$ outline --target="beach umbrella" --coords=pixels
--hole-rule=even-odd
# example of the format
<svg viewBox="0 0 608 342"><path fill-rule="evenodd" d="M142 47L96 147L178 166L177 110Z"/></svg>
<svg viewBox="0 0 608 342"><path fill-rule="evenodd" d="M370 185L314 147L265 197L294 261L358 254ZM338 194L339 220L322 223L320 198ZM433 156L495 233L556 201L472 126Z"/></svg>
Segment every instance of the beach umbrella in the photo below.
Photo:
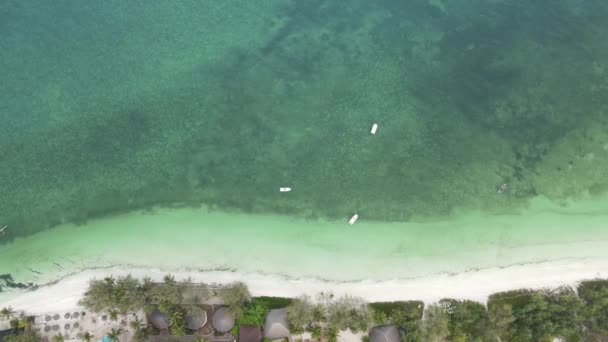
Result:
<svg viewBox="0 0 608 342"><path fill-rule="evenodd" d="M266 317L264 328L264 337L272 340L281 338L290 337L289 325L287 321L287 312L285 308L281 309L275 309L271 310Z"/></svg>
<svg viewBox="0 0 608 342"><path fill-rule="evenodd" d="M383 326L379 326L372 328L369 334L369 342L400 342L400 337L398 329L395 325L385 325Z"/></svg>
<svg viewBox="0 0 608 342"><path fill-rule="evenodd" d="M212 324L215 329L220 332L227 332L231 330L235 323L235 319L233 315L228 311L226 307L222 307L214 313L212 320Z"/></svg>
<svg viewBox="0 0 608 342"><path fill-rule="evenodd" d="M170 327L170 322L167 316L161 312L157 310L156 310L150 314L149 321L153 326L160 330L168 329L169 325Z"/></svg>

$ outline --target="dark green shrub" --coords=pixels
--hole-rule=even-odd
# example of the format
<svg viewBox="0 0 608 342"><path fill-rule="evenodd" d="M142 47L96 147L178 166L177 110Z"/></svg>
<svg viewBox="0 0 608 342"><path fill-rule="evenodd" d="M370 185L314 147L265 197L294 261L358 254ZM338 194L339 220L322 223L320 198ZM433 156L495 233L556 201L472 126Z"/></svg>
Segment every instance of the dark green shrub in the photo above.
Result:
<svg viewBox="0 0 608 342"><path fill-rule="evenodd" d="M582 339L580 327L583 311L583 303L570 288L560 288L553 291L535 291L523 290L500 293L491 296L488 302L488 309L493 320L493 331L504 340L525 341L538 341L560 337L565 337L569 342Z"/></svg>
<svg viewBox="0 0 608 342"><path fill-rule="evenodd" d="M245 308L243 315L239 319L239 325L248 325L263 326L265 322L266 315L268 314L269 310L267 303L264 299L254 298Z"/></svg>
<svg viewBox="0 0 608 342"><path fill-rule="evenodd" d="M488 314L484 306L479 303L467 300L442 299L439 304L443 306L448 317L448 321L449 335L452 340L473 341L481 341L492 340L492 332L491 325Z"/></svg>
<svg viewBox="0 0 608 342"><path fill-rule="evenodd" d="M422 317L424 306L423 302L419 301L398 301L394 302L377 302L368 304L374 313L374 323L378 325L386 324L388 320L400 329L402 341L417 341L420 337L420 321Z"/></svg>
<svg viewBox="0 0 608 342"><path fill-rule="evenodd" d="M583 312L584 321L583 323L586 328L593 332L608 336L608 280L604 280L596 279L597 280L585 281L578 286L578 295L584 303Z"/></svg>
<svg viewBox="0 0 608 342"><path fill-rule="evenodd" d="M241 282L235 282L225 286L219 291L219 295L223 302L227 305L230 312L234 314L237 319L241 317L244 311L245 305L252 299L246 285Z"/></svg>
<svg viewBox="0 0 608 342"><path fill-rule="evenodd" d="M358 331L366 331L372 321L372 313L367 303L360 298L345 296L337 299L329 298L326 300L325 307L328 326L340 330L344 330L348 328L355 332Z"/></svg>
<svg viewBox="0 0 608 342"><path fill-rule="evenodd" d="M121 313L126 313L130 311L136 311L144 307L145 301L145 295L141 288L141 284L139 280L132 277L130 274L126 276L115 279L112 277L107 277L102 280L91 280L88 289L85 294L84 298L81 299L80 304L91 311L97 312L115 310Z"/></svg>
<svg viewBox="0 0 608 342"><path fill-rule="evenodd" d="M277 297L260 296L258 297L254 297L253 296L252 301L258 300L264 302L270 310L274 309L278 309L287 307L291 304L294 299L293 298Z"/></svg>
<svg viewBox="0 0 608 342"><path fill-rule="evenodd" d="M305 296L292 300L290 305L287 308L287 319L289 323L290 327L290 331L294 334L300 334L304 332L307 328L311 327L314 322L314 310L315 306L311 302L309 298Z"/></svg>

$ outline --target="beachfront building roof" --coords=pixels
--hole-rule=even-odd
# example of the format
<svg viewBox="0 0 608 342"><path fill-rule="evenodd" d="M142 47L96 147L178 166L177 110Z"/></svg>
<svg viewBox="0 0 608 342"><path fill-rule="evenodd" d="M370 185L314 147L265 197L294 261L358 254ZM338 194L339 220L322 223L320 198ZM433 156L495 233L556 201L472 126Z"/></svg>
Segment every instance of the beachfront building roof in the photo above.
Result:
<svg viewBox="0 0 608 342"><path fill-rule="evenodd" d="M212 320L212 324L215 329L220 332L227 332L231 330L235 323L235 319L233 315L228 311L226 307L222 307L214 313Z"/></svg>
<svg viewBox="0 0 608 342"><path fill-rule="evenodd" d="M371 329L369 336L369 342L400 342L400 337L399 332L397 327L393 325L385 325L381 326L377 326Z"/></svg>
<svg viewBox="0 0 608 342"><path fill-rule="evenodd" d="M239 332L238 341L241 342L260 342L261 340L261 331L260 327L252 325L241 325L239 328Z"/></svg>
<svg viewBox="0 0 608 342"><path fill-rule="evenodd" d="M264 329L264 337L270 339L278 339L292 336L290 335L289 326L287 320L287 312L285 308L282 309L274 309L269 312L266 318Z"/></svg>
<svg viewBox="0 0 608 342"><path fill-rule="evenodd" d="M162 330L166 329L170 326L170 322L167 316L161 312L157 310L155 310L155 311L151 313L149 319L149 323L153 325L156 328Z"/></svg>

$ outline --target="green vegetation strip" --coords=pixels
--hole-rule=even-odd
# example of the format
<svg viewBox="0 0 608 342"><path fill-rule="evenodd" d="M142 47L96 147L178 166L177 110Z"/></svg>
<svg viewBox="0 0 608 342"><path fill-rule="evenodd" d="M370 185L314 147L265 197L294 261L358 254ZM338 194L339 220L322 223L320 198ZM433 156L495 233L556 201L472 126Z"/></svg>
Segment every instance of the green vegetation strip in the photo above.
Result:
<svg viewBox="0 0 608 342"><path fill-rule="evenodd" d="M393 324L398 329L401 342L448 341L550 341L557 337L569 341L599 341L608 339L608 280L593 280L581 282L576 291L566 286L550 290L520 290L497 293L489 297L487 307L477 302L447 298L426 306L420 301L404 301L367 303L360 298L347 296L336 298L330 294L320 294L314 301L305 296L297 298L265 297L252 297L244 283L234 283L211 289L207 285L176 281L172 276L167 275L162 283L154 283L149 279L139 280L130 276L92 281L81 303L88 311L108 313L110 320L118 320L118 315L143 310L148 314L158 310L165 315L171 324L169 331L174 336L192 335L196 333L185 328L185 316L203 313L202 305L214 296L226 305L236 321L232 334L238 336L240 325L253 325L262 328L269 310L286 308L290 332L296 337L308 331L314 340L336 342L339 331L346 330L368 332L371 327ZM9 307L0 310L0 316L9 322L13 334L4 340L9 342L28 341L37 341L41 339L32 328L34 320L32 316L19 315ZM133 341L146 341L150 334L159 334L156 330L141 320L130 325L134 332ZM116 340L125 332L123 328L106 332ZM91 337L82 335L82 339L86 340ZM362 342L367 342L369 338L365 336Z"/></svg>

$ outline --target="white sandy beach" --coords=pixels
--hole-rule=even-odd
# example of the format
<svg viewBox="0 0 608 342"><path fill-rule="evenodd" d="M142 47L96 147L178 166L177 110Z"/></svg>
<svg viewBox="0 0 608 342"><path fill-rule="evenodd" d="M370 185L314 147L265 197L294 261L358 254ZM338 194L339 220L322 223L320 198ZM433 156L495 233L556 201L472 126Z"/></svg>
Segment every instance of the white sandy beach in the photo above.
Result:
<svg viewBox="0 0 608 342"><path fill-rule="evenodd" d="M583 201L567 205L556 205L540 199L525 212L511 215L487 215L472 213L442 221L393 223L369 222L363 217L353 226L340 222L312 222L288 217L223 213L200 208L164 209L131 213L90 221L85 226L62 225L0 246L0 274L10 275L16 283L38 285L35 291L16 290L5 286L0 294L0 305L33 313L42 313L75 309L90 279L130 274L160 280L167 272L179 279L191 278L193 282L222 283L245 281L254 295L295 297L304 294L314 296L320 292L357 296L369 301L414 300L433 302L446 297L484 302L490 294L514 289L574 286L578 281L600 277L608 278L608 231L604 228L608 218L608 201L603 199Z"/></svg>
<svg viewBox="0 0 608 342"><path fill-rule="evenodd" d="M608 262L604 260L583 260L581 261L562 261L512 266L504 268L493 268L450 275L439 275L408 280L393 281L337 283L314 280L290 280L256 274L241 274L233 272L193 272L177 271L172 273L178 279L191 278L193 282L216 283L228 283L234 281L245 281L253 295L295 297L306 294L314 298L319 292L332 293L338 296L347 295L358 296L370 301L421 300L427 303L435 302L443 298L470 299L484 303L490 295L497 292L525 288L536 289L563 286L576 286L579 281L599 277L604 278L608 277ZM21 294L14 298L3 302L1 306L10 306L17 310L22 310L35 314L54 312L62 312L79 309L78 302L87 287L89 279L130 274L136 277L150 276L154 280L160 281L166 272L158 269L133 269L112 268L101 270L88 270L68 277L54 284L42 286L37 290Z"/></svg>

